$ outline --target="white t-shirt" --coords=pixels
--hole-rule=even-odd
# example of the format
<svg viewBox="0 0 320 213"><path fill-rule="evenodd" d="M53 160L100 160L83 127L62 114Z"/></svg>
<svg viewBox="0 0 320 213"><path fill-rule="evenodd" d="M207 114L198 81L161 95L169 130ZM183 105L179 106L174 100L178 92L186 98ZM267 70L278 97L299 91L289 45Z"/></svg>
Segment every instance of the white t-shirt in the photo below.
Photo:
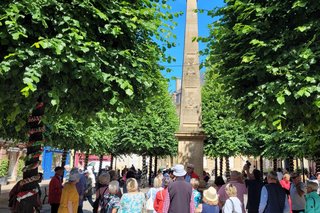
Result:
<svg viewBox="0 0 320 213"><path fill-rule="evenodd" d="M240 200L236 197L229 197L231 198L227 199L222 209L222 212L225 213L242 213L242 207L241 207L242 205Z"/></svg>
<svg viewBox="0 0 320 213"><path fill-rule="evenodd" d="M305 202L305 197L304 195L300 196L297 191L296 185L292 183L290 189L290 195L292 202L292 210L303 210L305 209L305 205L306 201ZM306 193L306 188L304 183L300 182L298 185L299 188Z"/></svg>

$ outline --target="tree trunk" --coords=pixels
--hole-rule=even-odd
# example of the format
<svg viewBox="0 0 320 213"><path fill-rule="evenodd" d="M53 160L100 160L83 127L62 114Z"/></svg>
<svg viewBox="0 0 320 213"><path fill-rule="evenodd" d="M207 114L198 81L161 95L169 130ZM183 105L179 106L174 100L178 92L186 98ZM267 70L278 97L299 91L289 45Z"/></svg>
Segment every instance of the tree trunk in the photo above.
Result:
<svg viewBox="0 0 320 213"><path fill-rule="evenodd" d="M103 157L105 156L101 155L100 154L99 163L99 173L98 171L99 175L101 172L103 161Z"/></svg>
<svg viewBox="0 0 320 213"><path fill-rule="evenodd" d="M152 157L150 154L149 165L149 186L153 185L152 184Z"/></svg>
<svg viewBox="0 0 320 213"><path fill-rule="evenodd" d="M218 174L218 160L216 157L214 161L215 166L215 170L214 172L215 180L217 178Z"/></svg>
<svg viewBox="0 0 320 213"><path fill-rule="evenodd" d="M316 172L320 172L320 157L318 157L315 159L316 167Z"/></svg>
<svg viewBox="0 0 320 213"><path fill-rule="evenodd" d="M230 177L230 166L229 157L225 157L226 163L226 176L228 180Z"/></svg>
<svg viewBox="0 0 320 213"><path fill-rule="evenodd" d="M90 150L88 149L85 156L84 167L85 171L87 169L89 158Z"/></svg>
<svg viewBox="0 0 320 213"><path fill-rule="evenodd" d="M158 162L158 157L156 156L155 155L154 162L154 170L157 176L158 170L157 165L158 167L158 163L157 160Z"/></svg>
<svg viewBox="0 0 320 213"><path fill-rule="evenodd" d="M218 175L223 176L223 157L220 157L220 174Z"/></svg>
<svg viewBox="0 0 320 213"><path fill-rule="evenodd" d="M41 120L44 113L45 107L40 96L37 101L36 107L32 111L31 115L29 115L28 120L28 127L30 128L28 132L29 136L29 141L27 145L27 155L25 159L25 166L23 170L23 179L20 183L20 192L27 192L36 189L38 185L38 181L40 178L38 171L38 168L40 164L40 158L43 142L43 133L45 130L45 126ZM31 196L28 200L29 205L36 205L37 201L37 192L35 195Z"/></svg>
<svg viewBox="0 0 320 213"><path fill-rule="evenodd" d="M67 158L68 150L64 149L63 151L62 158L61 167L64 168L66 164Z"/></svg>
<svg viewBox="0 0 320 213"><path fill-rule="evenodd" d="M275 157L273 160L273 171L277 171L278 165L277 164L277 160Z"/></svg>
<svg viewBox="0 0 320 213"><path fill-rule="evenodd" d="M260 156L260 160L259 158L260 164L260 169L262 177L263 177L264 170L263 172L264 168L263 167L263 156Z"/></svg>
<svg viewBox="0 0 320 213"><path fill-rule="evenodd" d="M293 157L289 157L289 172L293 172L294 170L294 166Z"/></svg>
<svg viewBox="0 0 320 213"><path fill-rule="evenodd" d="M110 166L109 170L112 170L113 168L114 158L112 154L111 153Z"/></svg>
<svg viewBox="0 0 320 213"><path fill-rule="evenodd" d="M146 187L147 183L147 170L148 170L146 162L146 157L144 154L142 157L142 169L141 182L141 186L142 188Z"/></svg>

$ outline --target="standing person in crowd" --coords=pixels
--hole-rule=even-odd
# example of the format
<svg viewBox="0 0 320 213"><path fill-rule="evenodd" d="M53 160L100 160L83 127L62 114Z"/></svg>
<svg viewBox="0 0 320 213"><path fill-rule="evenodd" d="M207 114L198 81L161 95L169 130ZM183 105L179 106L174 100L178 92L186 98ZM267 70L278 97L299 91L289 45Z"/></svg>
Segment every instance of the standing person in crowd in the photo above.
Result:
<svg viewBox="0 0 320 213"><path fill-rule="evenodd" d="M145 202L145 197L144 193L138 191L138 184L136 179L134 178L129 178L126 183L128 192L123 194L121 199L120 202L120 206L119 213L140 213L144 210L143 209Z"/></svg>
<svg viewBox="0 0 320 213"><path fill-rule="evenodd" d="M151 212L156 213L155 209L154 208L154 203L156 196L157 193L163 189L162 186L162 179L158 176L154 178L154 183L152 188L150 188L146 195L147 199L148 200L146 205L148 212Z"/></svg>
<svg viewBox="0 0 320 213"><path fill-rule="evenodd" d="M317 193L318 188L318 184L314 182L310 181L308 181L307 184L307 193L305 197L306 199L306 203L305 212L308 213L320 213L320 197Z"/></svg>
<svg viewBox="0 0 320 213"><path fill-rule="evenodd" d="M219 213L220 210L218 204L218 197L216 189L213 187L209 187L208 189L204 190L203 195L203 203L201 204L197 207L195 212L198 213Z"/></svg>
<svg viewBox="0 0 320 213"><path fill-rule="evenodd" d="M117 172L115 170L111 170L108 172L110 176L110 181L117 181L119 180L119 176ZM122 193L120 189L119 191L118 189L117 195L120 199L122 197Z"/></svg>
<svg viewBox="0 0 320 213"><path fill-rule="evenodd" d="M184 170L184 166L180 164L178 164L174 167L174 171L173 174L175 177L175 181L168 186L168 196L165 198L164 207L163 211L167 213L193 213L195 209L194 205L194 201L192 193L192 185L187 182L186 182L184 178L187 172Z"/></svg>
<svg viewBox="0 0 320 213"><path fill-rule="evenodd" d="M221 187L225 184L225 181L224 181L222 176L217 176L215 180L214 181L215 186L216 184L216 188L217 192L219 191Z"/></svg>
<svg viewBox="0 0 320 213"><path fill-rule="evenodd" d="M278 180L277 173L273 171L267 175L267 182L269 183L262 187L259 208L259 213L289 213L288 199L287 201L286 196L286 195L284 191L280 185L278 184Z"/></svg>
<svg viewBox="0 0 320 213"><path fill-rule="evenodd" d="M247 189L244 183L243 184L241 173L237 171L231 171L230 175L230 179L229 183L236 188L237 196L237 198L241 201L242 209L243 209L242 212L245 212L245 209L243 204L244 202L244 194L247 194ZM223 206L226 201L228 198L228 196L226 192L226 186L229 184L227 183L220 188L218 192L220 206Z"/></svg>
<svg viewBox="0 0 320 213"><path fill-rule="evenodd" d="M84 194L84 200L88 200L88 201L93 208L93 203L92 196L94 192L94 186L92 176L90 176L90 170L86 170L84 173L86 180L86 186ZM91 171L92 173L92 170Z"/></svg>
<svg viewBox="0 0 320 213"><path fill-rule="evenodd" d="M158 192L157 191L156 197L154 201L154 210L158 213L162 213L163 211L163 205L165 197L168 196L168 186L171 181L172 180L168 177L165 177L163 181L163 186L164 188Z"/></svg>
<svg viewBox="0 0 320 213"><path fill-rule="evenodd" d="M104 171L103 173L102 171L98 177L98 181L96 193L96 200L94 201L93 208L93 213L97 213L99 210L99 206L101 209L101 205L103 207L104 204L103 204L102 200L105 196L109 194L108 186L110 181L110 177L109 173Z"/></svg>
<svg viewBox="0 0 320 213"><path fill-rule="evenodd" d="M228 198L225 203L222 209L222 213L242 213L243 211L243 205L239 199L238 200L237 193L237 189L232 183L228 183L225 187L225 191L228 196Z"/></svg>
<svg viewBox="0 0 320 213"><path fill-rule="evenodd" d="M299 173L294 173L291 175L292 181L292 183L290 189L290 195L292 203L292 212L295 213L299 213L304 212L305 206L306 205L305 198L306 188L304 184L301 180L301 177Z"/></svg>
<svg viewBox="0 0 320 213"><path fill-rule="evenodd" d="M135 174L132 170L128 170L125 175L125 180L126 180L130 178L135 178ZM127 193L127 184L125 184L123 186L123 193ZM126 183L126 181L124 182Z"/></svg>
<svg viewBox="0 0 320 213"><path fill-rule="evenodd" d="M199 185L200 184L198 179L192 178L190 181L190 183L192 187L193 191L192 192L194 199L194 203L196 209L201 201L201 193L198 191Z"/></svg>
<svg viewBox="0 0 320 213"><path fill-rule="evenodd" d="M102 213L117 213L119 208L120 208L120 197L118 195L119 190L120 190L119 186L119 182L115 180L114 180L109 183L109 194L107 206L104 212Z"/></svg>
<svg viewBox="0 0 320 213"><path fill-rule="evenodd" d="M209 181L210 177L209 173L207 173L204 169L203 174L203 180L207 183Z"/></svg>
<svg viewBox="0 0 320 213"><path fill-rule="evenodd" d="M198 173L197 175L194 171L194 165L192 164L188 164L187 167L187 173L185 177L185 181L190 183L191 178L199 179Z"/></svg>
<svg viewBox="0 0 320 213"><path fill-rule="evenodd" d="M245 184L247 188L248 192L247 204L246 207L248 211L248 213L257 213L259 208L260 198L261 190L263 186L262 175L260 171L256 169L253 170L252 175L249 171L249 167L245 167L246 173L249 179L245 180Z"/></svg>
<svg viewBox="0 0 320 213"><path fill-rule="evenodd" d="M292 212L292 205L290 195L290 188L291 184L290 179L290 175L287 173L285 173L282 180L281 179L280 184L284 190L287 196L288 202L290 208L290 212Z"/></svg>
<svg viewBox="0 0 320 213"><path fill-rule="evenodd" d="M72 169L69 174L69 179L68 181L64 186L62 190L61 198L59 207L58 212L59 213L77 213L78 209L79 201L79 195L77 190L76 185L79 181L80 177L80 173L79 173L78 169Z"/></svg>
<svg viewBox="0 0 320 213"><path fill-rule="evenodd" d="M278 168L277 171L277 175L278 181L281 181L283 178L283 173L281 168Z"/></svg>
<svg viewBox="0 0 320 213"><path fill-rule="evenodd" d="M48 203L50 204L51 208L51 213L57 213L60 204L60 200L62 192L62 181L64 170L61 166L54 168L55 174L51 179L49 184Z"/></svg>
<svg viewBox="0 0 320 213"><path fill-rule="evenodd" d="M80 178L77 184L76 185L77 190L79 195L79 200L78 213L83 213L82 207L83 208L84 195L86 187L87 183L86 185L86 180L85 175L81 172L80 171L78 168L73 168L73 170L77 170L80 176Z"/></svg>

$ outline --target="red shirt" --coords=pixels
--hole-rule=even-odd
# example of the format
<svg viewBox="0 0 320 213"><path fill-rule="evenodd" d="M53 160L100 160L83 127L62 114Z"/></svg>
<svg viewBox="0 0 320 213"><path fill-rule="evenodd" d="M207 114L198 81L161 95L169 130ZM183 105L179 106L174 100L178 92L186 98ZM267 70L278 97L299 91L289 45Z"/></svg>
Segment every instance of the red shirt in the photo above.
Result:
<svg viewBox="0 0 320 213"><path fill-rule="evenodd" d="M163 211L163 206L165 198L167 195L167 193L168 189L166 189L168 188L164 189L156 193L156 197L154 201L154 210L158 213L162 213Z"/></svg>
<svg viewBox="0 0 320 213"><path fill-rule="evenodd" d="M60 176L59 175L55 175L51 180L49 184L49 190L48 199L48 203L53 204L59 204L62 192L62 181Z"/></svg>

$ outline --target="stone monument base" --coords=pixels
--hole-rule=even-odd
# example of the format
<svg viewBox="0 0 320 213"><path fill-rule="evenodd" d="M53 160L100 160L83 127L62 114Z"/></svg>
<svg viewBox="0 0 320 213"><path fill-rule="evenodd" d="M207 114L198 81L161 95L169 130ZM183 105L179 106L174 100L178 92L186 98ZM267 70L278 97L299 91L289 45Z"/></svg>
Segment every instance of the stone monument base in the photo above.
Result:
<svg viewBox="0 0 320 213"><path fill-rule="evenodd" d="M203 147L205 136L202 132L177 132L175 135L179 142L178 145L178 163L184 165L186 170L186 165L190 163L194 165L194 170L200 177L200 179L202 179L203 173L203 153L204 149Z"/></svg>

